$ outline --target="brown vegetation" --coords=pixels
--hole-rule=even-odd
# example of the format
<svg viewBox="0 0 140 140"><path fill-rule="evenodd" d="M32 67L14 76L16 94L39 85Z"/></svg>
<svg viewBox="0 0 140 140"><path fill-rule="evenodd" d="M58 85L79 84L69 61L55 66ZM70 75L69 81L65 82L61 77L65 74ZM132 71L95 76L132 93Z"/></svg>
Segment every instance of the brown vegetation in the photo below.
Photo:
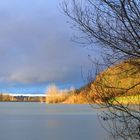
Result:
<svg viewBox="0 0 140 140"><path fill-rule="evenodd" d="M46 94L46 103L61 103L65 101L68 96L67 91L68 90L63 90L57 89L59 88L55 85L53 84L49 86Z"/></svg>
<svg viewBox="0 0 140 140"><path fill-rule="evenodd" d="M102 101L113 98L121 96L139 95L140 93L140 73L139 69L135 63L133 62L137 61L137 64L139 60L138 59L136 60L128 60L116 65L111 67L97 75L96 79L91 86L91 90L96 99L102 99Z"/></svg>
<svg viewBox="0 0 140 140"><path fill-rule="evenodd" d="M95 103L100 103L108 101L106 100L111 100L115 98L127 96L127 97L130 96L139 95L140 93L140 72L137 66L136 67L134 61L139 61L138 59L136 60L128 60L115 65L105 70L99 74L97 76L95 80L95 81L92 82L79 89L73 90L59 90L55 85L51 85L48 89L46 100L47 103L66 103L70 104ZM132 86L132 85L134 85L133 89Z"/></svg>
<svg viewBox="0 0 140 140"><path fill-rule="evenodd" d="M85 93L83 91L78 89L78 90L73 89L67 90L63 90L57 89L59 88L54 85L52 85L48 87L48 90L46 96L46 102L49 103L58 103L73 104L80 104L89 103L89 101L87 99L87 94L83 94Z"/></svg>

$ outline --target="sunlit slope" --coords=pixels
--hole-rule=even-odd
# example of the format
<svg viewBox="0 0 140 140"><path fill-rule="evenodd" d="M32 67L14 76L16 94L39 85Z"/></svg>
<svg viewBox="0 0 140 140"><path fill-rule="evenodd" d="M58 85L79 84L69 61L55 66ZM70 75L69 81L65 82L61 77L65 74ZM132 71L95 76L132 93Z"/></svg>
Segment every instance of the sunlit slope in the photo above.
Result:
<svg viewBox="0 0 140 140"><path fill-rule="evenodd" d="M120 100L124 100L124 98L122 99L117 97L126 97L127 95L127 100L130 96L135 97L139 97L133 95L139 95L140 93L140 60L136 59L134 61L134 59L132 60L127 60L108 68L97 75L95 81L92 82L88 84L80 89L77 90L76 94L83 95L89 103L97 103L104 102L111 99L117 98ZM71 98L70 96L69 98Z"/></svg>
<svg viewBox="0 0 140 140"><path fill-rule="evenodd" d="M140 89L140 60L132 59L134 60L130 60L124 61L118 64L113 65L113 66L108 68L97 75L94 81L84 86L79 89L77 89L65 92L65 95L63 94L59 94L59 96L53 96L53 100L56 100L53 102L48 98L49 99L48 103L63 103L74 104L93 103L99 103L109 101L113 101L111 100L116 99L119 101L126 103L130 100L129 99L135 103L139 101ZM59 99L64 99L62 100L57 100ZM65 97L63 98L62 98L63 96Z"/></svg>
<svg viewBox="0 0 140 140"><path fill-rule="evenodd" d="M98 75L97 75L96 79L90 86L90 90L89 94L93 95L94 100L100 100L104 101L108 99L120 96L125 96L136 95L140 94L140 60L136 60L132 59L134 60L128 60L123 62L119 64L117 64L105 70Z"/></svg>

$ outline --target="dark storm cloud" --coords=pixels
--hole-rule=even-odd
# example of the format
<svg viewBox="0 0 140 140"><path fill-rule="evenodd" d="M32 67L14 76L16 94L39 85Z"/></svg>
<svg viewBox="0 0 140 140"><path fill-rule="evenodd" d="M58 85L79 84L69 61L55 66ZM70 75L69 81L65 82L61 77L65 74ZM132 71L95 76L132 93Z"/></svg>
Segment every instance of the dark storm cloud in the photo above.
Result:
<svg viewBox="0 0 140 140"><path fill-rule="evenodd" d="M60 1L56 0L51 1L43 0L37 1L39 0L23 0L6 0L0 3L0 52L0 82L3 83L31 83L54 82L59 82L63 83L67 82L72 83L80 81L81 79L80 67L83 65L87 68L90 64L87 58L88 51L82 48L77 47L78 45L70 41L71 33L69 27L66 23L66 18L59 12L58 7Z"/></svg>

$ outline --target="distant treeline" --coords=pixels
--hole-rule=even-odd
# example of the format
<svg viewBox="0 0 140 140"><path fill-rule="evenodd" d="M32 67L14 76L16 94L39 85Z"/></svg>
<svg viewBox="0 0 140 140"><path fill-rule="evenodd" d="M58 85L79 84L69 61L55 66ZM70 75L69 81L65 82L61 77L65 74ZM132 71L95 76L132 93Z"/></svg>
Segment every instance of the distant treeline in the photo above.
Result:
<svg viewBox="0 0 140 140"><path fill-rule="evenodd" d="M3 102L45 102L46 98L47 97L37 96L14 96L6 94L0 94L0 101Z"/></svg>

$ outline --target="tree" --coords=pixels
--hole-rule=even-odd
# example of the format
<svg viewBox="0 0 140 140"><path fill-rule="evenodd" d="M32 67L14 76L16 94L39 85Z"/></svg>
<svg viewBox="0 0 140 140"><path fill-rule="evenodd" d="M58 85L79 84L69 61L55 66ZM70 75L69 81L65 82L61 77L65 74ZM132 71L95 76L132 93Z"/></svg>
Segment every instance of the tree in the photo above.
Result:
<svg viewBox="0 0 140 140"><path fill-rule="evenodd" d="M133 75L140 73L140 1L138 0L78 0L71 0L67 1L64 1L62 5L63 10L66 15L73 21L72 23L73 27L79 30L83 35L76 38L84 40L87 43L94 47L95 45L100 47L103 51L103 57L104 63L101 65L107 67L112 67L112 65L117 64L121 62L128 63L130 66L123 68L122 66L122 70L126 75L126 77ZM115 99L116 91L119 92L118 96L122 95L126 95L130 90L140 85L140 80L136 83L132 83L129 87L125 88L121 88L117 85L113 86L108 79L108 84L101 82L106 80L103 76L99 74L98 77L98 85L96 82L96 92L104 102L103 106L109 109L104 114L103 120L107 121L111 129L110 133L112 134L112 138L116 139L131 140L140 140L140 105L133 106L128 104L124 105ZM107 87L111 90L105 90L104 87ZM107 94L110 94L109 98L106 97Z"/></svg>
<svg viewBox="0 0 140 140"><path fill-rule="evenodd" d="M65 90L61 90L54 84L52 84L48 86L46 96L46 102L49 103L60 103L65 101L68 96L67 92L69 91Z"/></svg>

